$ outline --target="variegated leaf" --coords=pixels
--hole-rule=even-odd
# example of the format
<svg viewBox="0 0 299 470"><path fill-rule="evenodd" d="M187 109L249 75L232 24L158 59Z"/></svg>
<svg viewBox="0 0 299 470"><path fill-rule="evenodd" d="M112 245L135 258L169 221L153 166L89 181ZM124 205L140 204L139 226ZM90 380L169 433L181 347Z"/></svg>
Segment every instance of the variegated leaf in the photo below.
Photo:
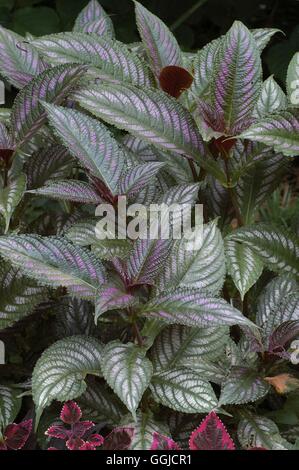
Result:
<svg viewBox="0 0 299 470"><path fill-rule="evenodd" d="M163 405L174 410L185 413L202 413L209 412L217 407L218 402L212 387L208 382L202 380L201 376L195 372L187 370L183 368L178 368L156 374L152 377L151 389L154 400Z"/></svg>
<svg viewBox="0 0 299 470"><path fill-rule="evenodd" d="M158 274L162 269L165 264L166 260L169 255L171 243L170 240L157 239L157 240L148 238L146 239L138 239L134 244L132 253L128 259L126 269L131 285L146 284L153 285Z"/></svg>
<svg viewBox="0 0 299 470"><path fill-rule="evenodd" d="M45 285L58 286L66 286L72 295L80 297L93 298L98 287L105 282L105 271L101 263L88 251L83 248L73 245L65 239L52 237L41 237L33 235L20 235L18 236L6 236L0 237L0 254L14 265L20 268L28 277L32 278Z"/></svg>
<svg viewBox="0 0 299 470"><path fill-rule="evenodd" d="M72 336L68 338L60 340L53 344L47 349L43 353L36 363L32 376L32 390L33 398L36 408L36 426L38 425L39 419L44 409L51 404L53 400L65 401L73 399L78 397L84 393L86 389L86 384L85 379L88 374L96 375L100 375L101 371L101 367L100 363L102 354L102 345L94 338L82 336Z"/></svg>
<svg viewBox="0 0 299 470"><path fill-rule="evenodd" d="M106 36L100 37L92 33L63 33L50 35L35 39L32 43L35 48L52 64L71 63L85 64L91 67L95 67L97 76L106 80L114 82L123 82L132 83L139 86L151 86L153 83L153 78L149 67L134 53L129 51L127 46Z"/></svg>
<svg viewBox="0 0 299 470"><path fill-rule="evenodd" d="M174 291L167 292L146 303L141 310L144 315L149 318L156 318L170 324L179 324L187 326L192 326L207 327L223 325L232 325L236 324L248 326L254 328L254 324L249 320L239 311L224 300L217 298L207 297L200 291L176 288Z"/></svg>
<svg viewBox="0 0 299 470"><path fill-rule="evenodd" d="M256 282L259 278L263 270L263 264L258 255L249 247L237 242L230 240L225 243L225 252L229 275L232 277L235 285L239 291L242 299L243 300L246 293Z"/></svg>
<svg viewBox="0 0 299 470"><path fill-rule="evenodd" d="M74 335L82 335L91 336L95 334L96 326L94 322L94 309L92 304L85 300L78 299L71 297L66 297L58 304L55 325L55 332L58 339Z"/></svg>
<svg viewBox="0 0 299 470"><path fill-rule="evenodd" d="M12 109L11 120L12 134L18 146L20 146L30 139L46 121L46 113L40 101L42 100L58 104L62 102L64 99L76 85L78 81L83 75L85 71L85 67L71 64L55 67L40 74L25 86L19 93L16 98Z"/></svg>
<svg viewBox="0 0 299 470"><path fill-rule="evenodd" d="M110 37L114 37L114 31L113 24L111 19L100 5L97 0L90 0L86 6L80 13L76 19L73 31L77 32L94 33L100 36L105 35Z"/></svg>
<svg viewBox="0 0 299 470"><path fill-rule="evenodd" d="M143 413L138 411L136 418L136 422L132 425L134 432L131 445L130 450L150 450L152 442L152 436L154 432L167 432L168 430L166 425L162 422L158 422L154 420L152 414L149 412Z"/></svg>
<svg viewBox="0 0 299 470"><path fill-rule="evenodd" d="M257 102L253 113L254 117L261 118L270 114L286 109L287 105L287 100L286 96L280 86L276 82L272 76L271 76L263 83L259 98Z"/></svg>
<svg viewBox="0 0 299 470"><path fill-rule="evenodd" d="M119 288L111 285L106 285L98 290L96 300L95 318L96 322L100 316L104 313L108 311L127 308L132 306L137 303L137 299L132 295L123 291Z"/></svg>
<svg viewBox="0 0 299 470"><path fill-rule="evenodd" d="M235 21L233 25L226 35L219 47L214 71L214 75L212 87L212 102L215 112L220 123L216 130L227 135L234 135L247 127L260 92L261 86L261 63L255 40L249 30L240 21Z"/></svg>
<svg viewBox="0 0 299 470"><path fill-rule="evenodd" d="M263 416L254 415L248 412L245 417L240 420L237 431L239 440L243 448L247 450L253 447L262 447L271 450L282 450L276 447L276 443L278 444L282 439L279 433L279 430L276 424L271 420Z"/></svg>
<svg viewBox="0 0 299 470"><path fill-rule="evenodd" d="M68 228L65 233L66 237L76 245L83 246L91 246L93 252L99 259L110 260L116 257L123 258L127 258L132 250L132 244L130 240L114 239L105 239L101 240L96 237L96 224L97 220L93 219L88 220L83 220L72 225L72 227Z"/></svg>
<svg viewBox="0 0 299 470"><path fill-rule="evenodd" d="M124 163L125 157L124 153L117 142L106 127L98 121L75 110L44 104L51 124L55 130L55 132L69 150L92 175L103 180L105 184L113 194L117 194L118 187L118 183Z"/></svg>
<svg viewBox="0 0 299 470"><path fill-rule="evenodd" d="M262 52L267 45L274 34L278 33L282 33L282 31L278 29L272 28L255 28L257 29L252 29L251 32L257 44L260 53Z"/></svg>
<svg viewBox="0 0 299 470"><path fill-rule="evenodd" d="M299 267L299 243L295 236L281 229L264 224L258 224L252 226L241 228L231 234L228 238L235 241L240 242L249 247L260 257L264 264L274 271L277 272L283 272L297 274Z"/></svg>
<svg viewBox="0 0 299 470"><path fill-rule="evenodd" d="M78 402L86 419L90 419L95 422L100 422L104 421L113 426L117 425L125 414L128 413L126 409L118 398L113 394L111 394L111 390L102 382L88 381L86 391L79 397Z"/></svg>
<svg viewBox="0 0 299 470"><path fill-rule="evenodd" d="M289 275L283 275L273 279L266 287L258 298L257 305L257 310L256 321L258 325L263 327L263 331L266 338L268 339L273 330L282 323L291 320L299 320L299 287L295 279Z"/></svg>
<svg viewBox="0 0 299 470"><path fill-rule="evenodd" d="M136 20L138 29L144 46L153 69L156 75L158 76L162 68L170 65L183 66L183 61L181 51L175 38L166 25L156 16L150 12L138 2L135 1Z"/></svg>
<svg viewBox="0 0 299 470"><path fill-rule="evenodd" d="M189 448L192 450L222 450L235 450L235 445L224 425L215 412L211 412L202 422L198 428L193 431L190 437L189 444Z"/></svg>
<svg viewBox="0 0 299 470"><path fill-rule="evenodd" d="M98 204L102 202L102 199L97 192L94 187L87 183L82 181L72 180L59 180L55 181L49 181L45 186L38 188L34 190L26 191L29 193L54 199L71 201L76 202L80 202L86 204Z"/></svg>
<svg viewBox="0 0 299 470"><path fill-rule="evenodd" d="M0 435L9 424L13 423L19 411L21 406L22 400L19 396L19 391L8 386L0 385Z"/></svg>
<svg viewBox="0 0 299 470"><path fill-rule="evenodd" d="M224 367L213 362L208 361L201 359L194 358L184 361L183 360L181 365L188 369L190 369L196 372L200 375L203 380L211 382L220 385L225 379L227 375L227 368L225 365Z"/></svg>
<svg viewBox="0 0 299 470"><path fill-rule="evenodd" d="M52 180L67 177L74 166L74 161L67 150L62 145L53 145L37 151L26 161L24 169L27 177L27 189L35 189L40 187L50 180Z"/></svg>
<svg viewBox="0 0 299 470"><path fill-rule="evenodd" d="M275 152L280 152L285 155L294 156L299 155L299 123L298 116L294 113L287 111L282 111L279 113L267 118L268 117L263 118L241 133L240 137L251 140L256 142L260 142L268 146L274 148Z"/></svg>
<svg viewBox="0 0 299 470"><path fill-rule="evenodd" d="M81 106L99 117L121 129L124 129L158 147L185 155L191 158L198 159L205 153L201 137L191 114L177 101L160 90L144 90L131 86L112 85L108 86L93 87L77 92L73 97L79 101Z"/></svg>
<svg viewBox="0 0 299 470"><path fill-rule="evenodd" d="M32 46L21 36L0 26L0 72L11 84L17 88L22 88L37 75L41 73L45 70L46 66Z"/></svg>
<svg viewBox="0 0 299 470"><path fill-rule="evenodd" d="M299 52L297 52L293 57L288 67L287 74L287 84L286 82L288 98L291 105L298 106L299 104Z"/></svg>
<svg viewBox="0 0 299 470"><path fill-rule="evenodd" d="M16 322L32 313L35 307L42 301L47 299L47 290L43 287L38 286L37 283L23 276L19 269L14 268L5 263L1 262L0 273L0 330L11 326Z"/></svg>
<svg viewBox="0 0 299 470"><path fill-rule="evenodd" d="M145 187L165 165L164 163L156 162L151 162L137 165L127 171L121 178L119 182L119 188L120 194L124 194L131 195L136 193Z"/></svg>
<svg viewBox="0 0 299 470"><path fill-rule="evenodd" d="M159 292L172 288L179 287L197 288L211 294L217 294L220 290L223 284L225 273L225 261L223 243L220 231L217 227L215 222L203 225L202 241L199 247L192 250L186 250L185 239L178 241L172 246L170 254L167 258L164 267L155 283Z"/></svg>
<svg viewBox="0 0 299 470"><path fill-rule="evenodd" d="M206 328L192 328L179 325L173 325L164 328L156 339L151 351L151 357L155 370L170 369L177 366L200 362L203 360L213 360L222 355L224 351L224 347L228 339L228 333L229 331L227 327Z"/></svg>
<svg viewBox="0 0 299 470"><path fill-rule="evenodd" d="M107 344L104 349L101 362L103 374L107 382L121 400L127 407L134 417L136 417L136 411L143 394L150 382L152 374L152 364L145 356L143 351L138 347L131 343L127 344L123 344L118 341L114 341Z"/></svg>
<svg viewBox="0 0 299 470"><path fill-rule="evenodd" d="M219 405L232 404L240 404L257 401L265 396L268 392L270 387L268 383L260 377L256 371L245 367L233 367L231 370L229 375L224 382L222 386L221 395L219 401Z"/></svg>
<svg viewBox="0 0 299 470"><path fill-rule="evenodd" d="M0 190L0 214L4 217L5 223L5 233L7 233L9 228L11 218L13 214L15 209L18 205L22 199L26 189L26 176L22 173L18 178L14 180L9 182L8 186Z"/></svg>
<svg viewBox="0 0 299 470"><path fill-rule="evenodd" d="M247 225L255 221L256 213L260 208L265 200L270 196L277 187L287 170L288 159L281 154L276 154L265 147L261 149L261 144L257 143L252 143L252 148L249 144L243 147L243 151L241 155L237 152L233 154L235 161L241 157L245 157L245 161L241 165L241 176L235 188L236 195L239 207L245 224Z"/></svg>
<svg viewBox="0 0 299 470"><path fill-rule="evenodd" d="M197 54L193 64L194 70L194 81L191 90L199 97L205 96L209 92L209 88L211 81L217 52L223 38L219 38L210 42L200 50Z"/></svg>

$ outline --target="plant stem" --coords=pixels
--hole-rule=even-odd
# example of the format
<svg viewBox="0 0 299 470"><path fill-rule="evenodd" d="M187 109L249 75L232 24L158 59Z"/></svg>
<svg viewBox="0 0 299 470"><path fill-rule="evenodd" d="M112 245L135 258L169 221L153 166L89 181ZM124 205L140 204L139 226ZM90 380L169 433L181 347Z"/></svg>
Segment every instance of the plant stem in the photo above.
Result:
<svg viewBox="0 0 299 470"><path fill-rule="evenodd" d="M143 347L143 341L140 331L136 322L133 322L133 328L135 335L136 338L139 346L142 347Z"/></svg>
<svg viewBox="0 0 299 470"><path fill-rule="evenodd" d="M188 162L193 176L194 182L197 182L198 177L194 163L191 159L188 158Z"/></svg>
<svg viewBox="0 0 299 470"><path fill-rule="evenodd" d="M201 6L207 2L207 0L199 0L180 16L170 27L171 30L174 31L180 26Z"/></svg>

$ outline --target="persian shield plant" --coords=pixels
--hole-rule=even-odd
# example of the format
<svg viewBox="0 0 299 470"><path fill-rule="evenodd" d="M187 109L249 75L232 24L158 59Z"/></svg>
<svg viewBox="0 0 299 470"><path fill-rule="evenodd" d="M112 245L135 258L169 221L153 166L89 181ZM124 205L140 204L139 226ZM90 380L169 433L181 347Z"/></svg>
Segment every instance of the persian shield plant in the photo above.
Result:
<svg viewBox="0 0 299 470"><path fill-rule="evenodd" d="M138 2L134 2L140 43L124 45L115 38L112 21L96 0L91 0L76 20L73 31L40 37L23 37L0 27L0 73L5 82L18 90L12 108L0 109L0 338L6 346L6 362L0 388L0 449L47 448L92 450L111 449L200 449L225 450L260 448L275 450L299 448L299 380L298 375L299 293L298 285L299 247L298 203L291 181L282 200L280 189L299 151L298 53L290 63L286 84L279 85L273 76L263 80L261 54L278 29L249 29L237 20L224 35L194 53L183 52L168 27ZM125 197L127 206L137 204L147 213L153 204L203 206L202 242L192 250L186 250L185 239L137 238L100 236L96 208L102 204L115 210L114 227L126 229L132 221L132 212L120 222L118 202ZM138 224L146 227L146 221L140 216ZM65 402L60 420L59 411Z"/></svg>

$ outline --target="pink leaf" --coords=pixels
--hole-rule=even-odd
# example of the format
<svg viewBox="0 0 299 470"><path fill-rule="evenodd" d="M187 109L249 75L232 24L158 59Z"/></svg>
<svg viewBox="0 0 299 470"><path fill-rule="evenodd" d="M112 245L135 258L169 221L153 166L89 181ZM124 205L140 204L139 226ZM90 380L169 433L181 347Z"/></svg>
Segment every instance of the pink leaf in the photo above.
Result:
<svg viewBox="0 0 299 470"><path fill-rule="evenodd" d="M15 450L21 449L25 444L31 432L32 428L32 419L21 422L20 424L15 424L15 423L8 425L4 433L5 443L8 448Z"/></svg>
<svg viewBox="0 0 299 470"><path fill-rule="evenodd" d="M66 447L67 445L68 450L78 450L84 445L84 441L81 439L77 437L71 437L66 443Z"/></svg>
<svg viewBox="0 0 299 470"><path fill-rule="evenodd" d="M151 450L180 450L180 448L177 443L175 443L172 439L160 434L154 431L153 436L153 440L150 451Z"/></svg>
<svg viewBox="0 0 299 470"><path fill-rule="evenodd" d="M63 439L63 440L68 438L69 436L69 432L65 429L63 425L53 425L49 427L45 433L48 436L52 438Z"/></svg>
<svg viewBox="0 0 299 470"><path fill-rule="evenodd" d="M80 407L73 401L69 401L64 404L60 416L60 418L64 423L69 424L74 424L78 422L81 418L82 417L82 413Z"/></svg>
<svg viewBox="0 0 299 470"><path fill-rule="evenodd" d="M89 442L85 442L78 450L82 451L85 450L96 450L95 446Z"/></svg>
<svg viewBox="0 0 299 470"><path fill-rule="evenodd" d="M215 412L211 412L202 422L198 428L192 432L189 442L189 448L192 450L235 450L235 446L225 427L222 422L218 417Z"/></svg>
<svg viewBox="0 0 299 470"><path fill-rule="evenodd" d="M105 439L103 450L126 450L130 449L134 433L134 429L132 428L121 427L113 430Z"/></svg>
<svg viewBox="0 0 299 470"><path fill-rule="evenodd" d="M88 439L88 443L96 447L101 446L103 444L104 440L103 436L102 436L98 434L94 434Z"/></svg>
<svg viewBox="0 0 299 470"><path fill-rule="evenodd" d="M81 437L80 438L84 436L86 432L94 426L94 423L90 421L83 421L74 424L72 430L72 434L77 437Z"/></svg>

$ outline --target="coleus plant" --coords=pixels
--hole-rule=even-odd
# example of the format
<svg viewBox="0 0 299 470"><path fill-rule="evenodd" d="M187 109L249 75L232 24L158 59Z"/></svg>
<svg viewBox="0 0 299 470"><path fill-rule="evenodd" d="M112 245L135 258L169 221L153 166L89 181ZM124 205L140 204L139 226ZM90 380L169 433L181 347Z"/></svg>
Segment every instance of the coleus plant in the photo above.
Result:
<svg viewBox="0 0 299 470"><path fill-rule="evenodd" d="M283 180L294 157L299 154L299 125L297 92L299 55L295 54L287 73L286 94L272 76L263 81L261 54L277 29L249 29L237 20L226 34L197 52L183 53L173 35L164 23L136 1L136 20L141 40L138 44L123 44L115 38L111 19L95 0L90 1L76 20L73 31L36 38L28 34L25 38L0 27L0 73L7 83L18 90L12 109L0 108L0 206L1 222L0 251L1 261L0 338L5 341L7 362L0 392L0 432L8 445L15 417L22 419L24 410L35 416L36 448L48 449L50 437L59 429L68 447L95 448L103 441L99 434L86 437L80 411L71 401L75 398L86 419L96 423L106 440L101 448L148 449L169 446L188 448L189 436L205 415L209 416L191 436L191 449L206 445L209 426L213 428L212 441L227 448L295 449L299 430L298 383L299 290L297 281L299 261L298 220L283 226L263 217L263 207ZM204 204L202 244L188 252L181 240L104 238L98 237L96 207L103 203L116 207L121 196L148 209L151 204ZM58 402L68 402L60 418L72 428L53 423ZM216 414L222 415L234 444Z"/></svg>

